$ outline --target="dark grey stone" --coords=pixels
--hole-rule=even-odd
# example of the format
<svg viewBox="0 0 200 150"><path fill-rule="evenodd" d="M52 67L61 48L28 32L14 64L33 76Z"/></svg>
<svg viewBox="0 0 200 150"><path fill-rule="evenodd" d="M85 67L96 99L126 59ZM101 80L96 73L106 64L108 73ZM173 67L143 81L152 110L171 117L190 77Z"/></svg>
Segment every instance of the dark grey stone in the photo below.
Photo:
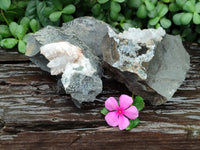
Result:
<svg viewBox="0 0 200 150"><path fill-rule="evenodd" d="M108 24L102 21L96 19L92 17L81 17L76 19L75 19L67 23L63 23L63 25L61 28L61 29L64 33L68 33L72 32L72 33L77 35L77 37L87 45L92 50L95 55L102 58L102 54L100 48L103 37L107 34L108 30L108 25L111 29L111 26ZM116 29L115 32L117 32Z"/></svg>

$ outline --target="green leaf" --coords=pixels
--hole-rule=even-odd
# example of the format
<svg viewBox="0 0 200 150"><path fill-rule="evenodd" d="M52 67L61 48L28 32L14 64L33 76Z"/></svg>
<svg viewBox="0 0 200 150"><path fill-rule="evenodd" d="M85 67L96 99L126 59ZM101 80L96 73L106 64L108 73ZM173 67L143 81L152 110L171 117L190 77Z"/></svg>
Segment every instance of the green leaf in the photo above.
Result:
<svg viewBox="0 0 200 150"><path fill-rule="evenodd" d="M60 22L60 20L56 21L58 22L53 22L49 20L49 17L45 17L44 12L44 11L47 6L46 2L49 2L47 1L42 1L36 0L36 7L37 13L37 17L41 25L44 26L50 25L54 26L58 26Z"/></svg>
<svg viewBox="0 0 200 150"><path fill-rule="evenodd" d="M110 113L108 112L110 111L105 108L104 107L101 111L101 114L106 115L108 113Z"/></svg>
<svg viewBox="0 0 200 150"><path fill-rule="evenodd" d="M56 8L61 11L63 7L63 5L60 0L52 0L53 3Z"/></svg>
<svg viewBox="0 0 200 150"><path fill-rule="evenodd" d="M155 6L157 4L158 0L150 0L151 3Z"/></svg>
<svg viewBox="0 0 200 150"><path fill-rule="evenodd" d="M155 28L157 29L162 26L158 23L159 24L156 24Z"/></svg>
<svg viewBox="0 0 200 150"><path fill-rule="evenodd" d="M34 33L40 29L41 27L39 23L36 19L32 19L30 22L30 27L33 32Z"/></svg>
<svg viewBox="0 0 200 150"><path fill-rule="evenodd" d="M126 19L124 15L120 14L119 14L117 19L118 19L119 22L124 21ZM127 18L127 23L129 21Z"/></svg>
<svg viewBox="0 0 200 150"><path fill-rule="evenodd" d="M196 13L200 13L200 2L199 2L195 4Z"/></svg>
<svg viewBox="0 0 200 150"><path fill-rule="evenodd" d="M18 24L15 22L11 22L9 25L9 29L12 35L16 38L17 38L17 32Z"/></svg>
<svg viewBox="0 0 200 150"><path fill-rule="evenodd" d="M99 2L97 3L103 4L109 1L110 0L96 0Z"/></svg>
<svg viewBox="0 0 200 150"><path fill-rule="evenodd" d="M121 11L121 7L120 4L117 3L113 1L111 3L110 10L111 8L111 12L115 13L119 13Z"/></svg>
<svg viewBox="0 0 200 150"><path fill-rule="evenodd" d="M6 38L11 36L12 35L10 31L8 26L6 25L0 25L0 36L1 34L2 38Z"/></svg>
<svg viewBox="0 0 200 150"><path fill-rule="evenodd" d="M101 5L97 3L97 4L94 5L91 10L94 15L97 16L100 14L101 9Z"/></svg>
<svg viewBox="0 0 200 150"><path fill-rule="evenodd" d="M169 11L174 12L176 12L180 10L180 7L175 3L170 3L169 7Z"/></svg>
<svg viewBox="0 0 200 150"><path fill-rule="evenodd" d="M183 9L186 11L190 12L194 12L195 10L195 6L191 1L187 1L183 6Z"/></svg>
<svg viewBox="0 0 200 150"><path fill-rule="evenodd" d="M69 5L68 5L61 11L65 14L71 14L75 13L76 9L77 8L73 5L71 4Z"/></svg>
<svg viewBox="0 0 200 150"><path fill-rule="evenodd" d="M129 125L126 129L126 130L130 130L138 125L140 121L139 118L134 119L136 120L129 120L130 124Z"/></svg>
<svg viewBox="0 0 200 150"><path fill-rule="evenodd" d="M19 40L18 47L18 51L21 53L25 53L26 51L26 44L21 40Z"/></svg>
<svg viewBox="0 0 200 150"><path fill-rule="evenodd" d="M181 22L181 18L184 13L178 13L174 15L173 18L173 22L177 25L181 25L182 23Z"/></svg>
<svg viewBox="0 0 200 150"><path fill-rule="evenodd" d="M162 18L160 21L161 26L166 29L170 27L172 23L171 22L170 20L166 18Z"/></svg>
<svg viewBox="0 0 200 150"><path fill-rule="evenodd" d="M147 16L147 11L145 5L144 4L140 6L137 11L136 14L139 18L146 18Z"/></svg>
<svg viewBox="0 0 200 150"><path fill-rule="evenodd" d="M31 19L36 18L37 14L36 9L36 1L34 0L33 0L29 1L29 2L26 9L25 14L25 16L30 18Z"/></svg>
<svg viewBox="0 0 200 150"><path fill-rule="evenodd" d="M119 14L113 11L110 11L110 16L112 20L117 21L118 19Z"/></svg>
<svg viewBox="0 0 200 150"><path fill-rule="evenodd" d="M127 3L130 8L139 8L142 4L142 0L128 0L128 2Z"/></svg>
<svg viewBox="0 0 200 150"><path fill-rule="evenodd" d="M64 22L68 22L74 19L72 15L62 15L63 20Z"/></svg>
<svg viewBox="0 0 200 150"><path fill-rule="evenodd" d="M22 38L23 38L27 31L25 27L21 25L18 25L16 33L17 33L17 36L20 41Z"/></svg>
<svg viewBox="0 0 200 150"><path fill-rule="evenodd" d="M139 111L140 111L144 108L145 104L143 98L139 96L136 96L133 102L133 104L138 110Z"/></svg>
<svg viewBox="0 0 200 150"><path fill-rule="evenodd" d="M0 0L0 8L4 10L6 10L10 7L11 3L11 0Z"/></svg>
<svg viewBox="0 0 200 150"><path fill-rule="evenodd" d="M9 26L10 31L14 37L19 39L20 41L26 33L27 32L27 28L22 25L19 25L15 22L11 22Z"/></svg>
<svg viewBox="0 0 200 150"><path fill-rule="evenodd" d="M192 13L183 13L180 19L181 24L183 25L187 25L191 22L193 14L192 16Z"/></svg>
<svg viewBox="0 0 200 150"><path fill-rule="evenodd" d="M1 47L11 49L15 47L18 42L18 40L13 38L5 38L7 39L3 39L1 42Z"/></svg>
<svg viewBox="0 0 200 150"><path fill-rule="evenodd" d="M148 11L148 16L151 18L155 18L158 14L156 9L153 10L149 12Z"/></svg>
<svg viewBox="0 0 200 150"><path fill-rule="evenodd" d="M176 4L181 8L182 8L184 4L185 4L187 0L176 0Z"/></svg>
<svg viewBox="0 0 200 150"><path fill-rule="evenodd" d="M165 5L163 5L158 13L160 17L162 17L166 15L168 11L168 7Z"/></svg>
<svg viewBox="0 0 200 150"><path fill-rule="evenodd" d="M146 0L145 3L146 7L148 11L153 11L151 10L155 9L155 6L150 2Z"/></svg>
<svg viewBox="0 0 200 150"><path fill-rule="evenodd" d="M154 18L153 18L149 20L148 24L152 26L156 25L159 21L161 19L158 17Z"/></svg>
<svg viewBox="0 0 200 150"><path fill-rule="evenodd" d="M125 0L114 0L112 1L120 3L125 2Z"/></svg>
<svg viewBox="0 0 200 150"><path fill-rule="evenodd" d="M43 15L47 17L52 13L56 11L57 11L55 7L49 6L51 7L45 7L43 13Z"/></svg>
<svg viewBox="0 0 200 150"><path fill-rule="evenodd" d="M20 22L20 26L21 24L25 29L26 27L26 33L28 31L30 20L28 17L23 17Z"/></svg>
<svg viewBox="0 0 200 150"><path fill-rule="evenodd" d="M49 19L53 22L55 22L61 17L62 13L63 12L57 11L52 13L51 13L49 17Z"/></svg>
<svg viewBox="0 0 200 150"><path fill-rule="evenodd" d="M199 14L195 12L193 15L193 23L196 24L200 24L200 15Z"/></svg>
<svg viewBox="0 0 200 150"><path fill-rule="evenodd" d="M163 2L168 3L172 0L162 0Z"/></svg>

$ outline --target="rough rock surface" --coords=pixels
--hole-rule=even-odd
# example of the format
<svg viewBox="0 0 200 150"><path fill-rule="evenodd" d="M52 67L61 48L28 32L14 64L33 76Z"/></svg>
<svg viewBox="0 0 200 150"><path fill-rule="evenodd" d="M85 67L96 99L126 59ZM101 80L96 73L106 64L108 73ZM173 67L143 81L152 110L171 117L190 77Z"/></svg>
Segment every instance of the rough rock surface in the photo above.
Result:
<svg viewBox="0 0 200 150"><path fill-rule="evenodd" d="M186 73L189 68L190 61L189 56L182 44L180 37L176 36L166 35L165 34L164 30L160 28L156 30L154 29L143 30L137 29L129 29L129 31L125 31L124 33L116 34L111 28L101 44L101 48L106 67L118 81L126 84L130 91L137 95L144 97L144 99L149 100L150 103L154 105L159 105L165 102L172 97L174 93L183 81Z"/></svg>
<svg viewBox="0 0 200 150"><path fill-rule="evenodd" d="M101 43L105 35L107 34L108 30L108 26L111 28L108 24L102 21L96 19L92 17L82 17L78 18L66 23L63 23L63 25L60 29L64 32L62 33L67 33L69 34L70 32L77 35L78 38L82 41L92 50L95 55L101 57L102 59L102 54L100 48ZM117 32L116 29L115 32Z"/></svg>
<svg viewBox="0 0 200 150"><path fill-rule="evenodd" d="M27 51L26 55L30 57L31 60L44 70L50 72L50 69L46 66L49 62L49 60L44 57L44 56L40 54L40 51L41 47L46 45L52 43L66 42L78 47L80 50L85 59L81 59L82 62L78 64L72 62L66 65L69 67L66 66L61 79L63 85L65 89L66 93L70 94L72 97L76 102L77 106L79 106L83 102L89 102L94 101L96 96L102 91L102 85L101 76L102 70L101 63L98 57L94 55L93 54L91 49L74 34L71 33L67 34L68 33L63 34L63 33L59 28L51 27L53 26L48 26L33 34L31 34L28 39L27 46ZM58 51L54 45L55 49L55 51L54 52L52 47L48 49L53 52L50 52L50 54L55 53L54 57ZM88 61L86 66L82 65L86 59ZM89 64L91 68L85 68L83 67L88 67ZM82 70L87 70L87 74ZM56 65L57 61L52 65ZM58 49L60 48L58 45ZM70 65L71 68L69 68Z"/></svg>
<svg viewBox="0 0 200 150"><path fill-rule="evenodd" d="M189 55L186 51L182 44L182 40L181 40L180 36L176 36L170 35L167 34L163 39L161 43L158 44L156 50L155 48L155 53L153 59L150 61L148 69L148 73L147 84L156 91L160 94L168 99L170 99L176 91L179 86L181 85L185 78L187 72L190 66L190 59Z"/></svg>

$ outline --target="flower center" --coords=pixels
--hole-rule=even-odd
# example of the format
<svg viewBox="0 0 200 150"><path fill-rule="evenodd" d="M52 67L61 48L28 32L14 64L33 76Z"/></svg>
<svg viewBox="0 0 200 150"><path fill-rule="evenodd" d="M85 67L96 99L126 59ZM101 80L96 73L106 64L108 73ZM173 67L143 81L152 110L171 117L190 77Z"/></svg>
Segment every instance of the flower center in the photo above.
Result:
<svg viewBox="0 0 200 150"><path fill-rule="evenodd" d="M123 109L120 108L117 110L118 114L123 114Z"/></svg>

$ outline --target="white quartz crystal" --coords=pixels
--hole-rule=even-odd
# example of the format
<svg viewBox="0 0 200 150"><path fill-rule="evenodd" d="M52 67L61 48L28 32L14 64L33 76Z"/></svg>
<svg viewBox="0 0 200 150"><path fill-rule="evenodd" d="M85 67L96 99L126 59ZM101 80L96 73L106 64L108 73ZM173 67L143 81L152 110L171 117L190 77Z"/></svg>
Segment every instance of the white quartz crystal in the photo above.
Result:
<svg viewBox="0 0 200 150"><path fill-rule="evenodd" d="M154 54L154 50L156 46L157 43L161 41L163 37L166 33L165 32L161 27L157 29L144 29L144 30L133 28L129 28L129 30L122 33L116 34L112 29L108 27L109 28L108 33L109 37L114 39L117 44L116 48L118 52L119 58L120 59L113 64L111 64L111 65L121 70L122 71L126 71L136 73L140 78L144 80L147 79L146 68L141 64L148 62L153 58Z"/></svg>
<svg viewBox="0 0 200 150"><path fill-rule="evenodd" d="M43 46L40 48L41 54L42 54L50 61L47 65L51 70L51 75L57 75L65 72L66 69L69 75L71 73L69 72L77 71L77 68L83 68L81 69L82 74L86 74L88 75L94 71L94 70L89 61L89 59L84 56L81 49L78 47L73 45L68 42L64 42L58 42L47 44Z"/></svg>

